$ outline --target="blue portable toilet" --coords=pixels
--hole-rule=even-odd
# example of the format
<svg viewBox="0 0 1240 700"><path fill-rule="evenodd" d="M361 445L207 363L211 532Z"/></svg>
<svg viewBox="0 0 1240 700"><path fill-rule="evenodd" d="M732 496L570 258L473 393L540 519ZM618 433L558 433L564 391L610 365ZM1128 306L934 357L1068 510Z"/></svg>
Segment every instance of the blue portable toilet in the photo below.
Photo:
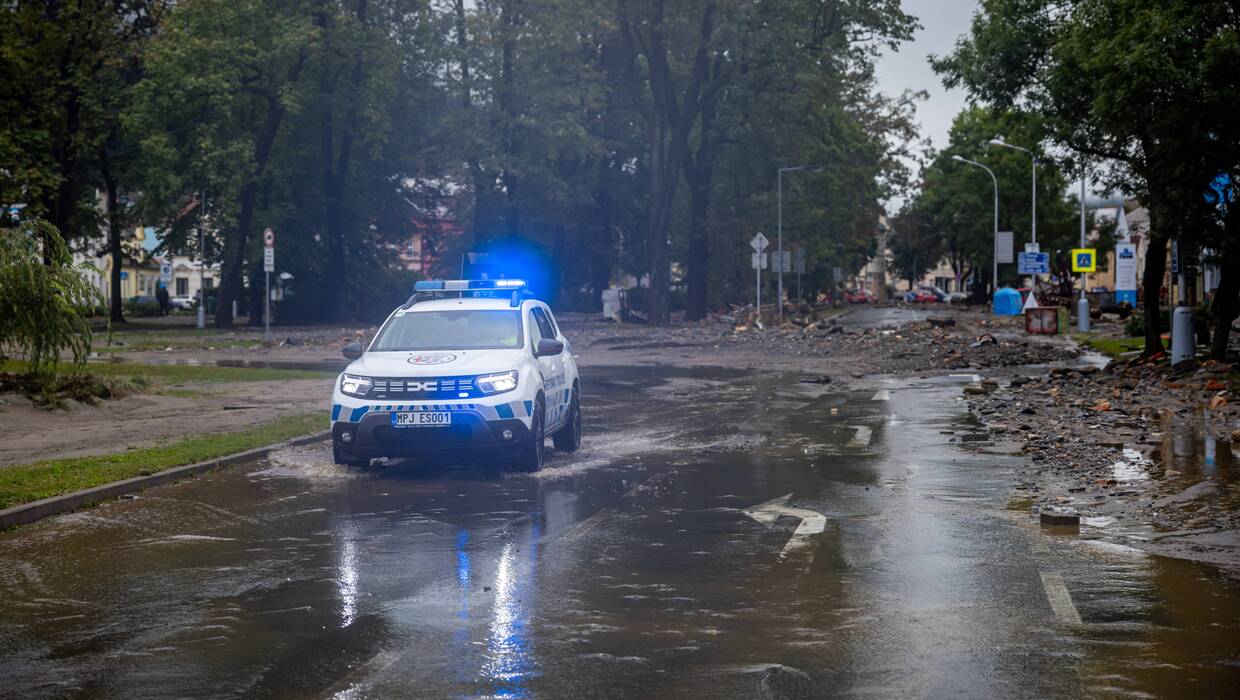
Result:
<svg viewBox="0 0 1240 700"><path fill-rule="evenodd" d="M1010 287L1005 286L996 291L993 297L993 313L996 315L1020 315L1022 310L1022 302L1020 293L1016 290Z"/></svg>

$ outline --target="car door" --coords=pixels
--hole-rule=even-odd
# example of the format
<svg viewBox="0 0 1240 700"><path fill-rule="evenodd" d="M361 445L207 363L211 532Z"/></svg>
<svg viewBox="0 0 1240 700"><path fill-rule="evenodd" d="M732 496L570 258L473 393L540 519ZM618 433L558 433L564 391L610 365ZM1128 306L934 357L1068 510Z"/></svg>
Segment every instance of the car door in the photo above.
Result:
<svg viewBox="0 0 1240 700"><path fill-rule="evenodd" d="M567 375L564 364L564 352L558 355L539 357L538 362L542 373L546 407L545 424L550 432L562 423L567 414L568 394L565 385ZM556 332L549 319L545 310L540 306L533 306L530 311L531 321L531 338L537 348L537 340L544 338L558 340Z"/></svg>

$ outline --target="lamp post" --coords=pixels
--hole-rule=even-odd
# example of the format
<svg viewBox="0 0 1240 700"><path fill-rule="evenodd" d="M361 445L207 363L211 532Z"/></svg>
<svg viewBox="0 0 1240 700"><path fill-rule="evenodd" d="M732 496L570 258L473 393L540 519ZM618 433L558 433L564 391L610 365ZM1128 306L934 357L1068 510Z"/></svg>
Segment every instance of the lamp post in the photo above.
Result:
<svg viewBox="0 0 1240 700"><path fill-rule="evenodd" d="M991 145L1008 148L1026 153L1031 157L1032 187L1031 212L1031 242L1037 245L1036 228L1036 179L1037 157L1031 150L1008 143L999 135L987 142ZM1036 290L1038 275L1034 273L1031 295L1036 306Z"/></svg>
<svg viewBox="0 0 1240 700"><path fill-rule="evenodd" d="M985 170L990 176L993 182L994 196L993 248L992 296L997 291L998 287L997 263L998 205L999 200L997 178L991 169L981 163L967 159L959 155L953 155L952 160L974 166Z"/></svg>
<svg viewBox="0 0 1240 700"><path fill-rule="evenodd" d="M199 237L198 261L200 269L199 274L200 282L198 294L197 322L195 326L199 329L205 329L205 228L205 208L206 204L204 187L200 192L200 203L198 229Z"/></svg>
<svg viewBox="0 0 1240 700"><path fill-rule="evenodd" d="M777 255L779 262L777 269L777 304L779 317L783 318L782 277L783 250L782 245L782 177L785 172L793 172L807 170L818 172L822 170L821 166L802 165L782 168L778 168L777 179Z"/></svg>

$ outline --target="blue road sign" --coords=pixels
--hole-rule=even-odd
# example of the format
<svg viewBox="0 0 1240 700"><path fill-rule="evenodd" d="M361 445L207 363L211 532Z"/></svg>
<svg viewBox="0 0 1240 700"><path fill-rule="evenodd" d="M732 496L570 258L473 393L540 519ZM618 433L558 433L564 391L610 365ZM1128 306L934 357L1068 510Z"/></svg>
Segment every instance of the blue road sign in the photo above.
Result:
<svg viewBox="0 0 1240 700"><path fill-rule="evenodd" d="M1020 253L1017 255L1018 269L1019 274L1049 274L1049 253L1040 253Z"/></svg>

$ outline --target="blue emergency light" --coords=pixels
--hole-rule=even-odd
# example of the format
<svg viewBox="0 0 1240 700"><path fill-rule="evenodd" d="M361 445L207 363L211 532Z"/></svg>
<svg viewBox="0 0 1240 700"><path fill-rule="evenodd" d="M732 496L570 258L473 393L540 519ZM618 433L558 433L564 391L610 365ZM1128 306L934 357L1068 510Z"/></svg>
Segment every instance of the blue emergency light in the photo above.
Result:
<svg viewBox="0 0 1240 700"><path fill-rule="evenodd" d="M526 284L523 280L513 279L499 279L497 280L428 280L415 282L414 291L419 292L463 291L484 290L498 290L511 291L525 288Z"/></svg>

